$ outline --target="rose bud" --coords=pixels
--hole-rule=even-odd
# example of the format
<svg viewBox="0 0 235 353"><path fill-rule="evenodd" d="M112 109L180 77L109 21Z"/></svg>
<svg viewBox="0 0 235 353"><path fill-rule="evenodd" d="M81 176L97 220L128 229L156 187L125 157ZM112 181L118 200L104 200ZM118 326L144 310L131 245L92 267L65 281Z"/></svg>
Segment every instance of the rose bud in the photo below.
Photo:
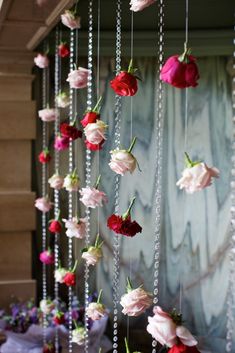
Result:
<svg viewBox="0 0 235 353"><path fill-rule="evenodd" d="M60 136L59 134L58 136L56 136L54 144L54 148L59 151L61 151L69 148L69 138Z"/></svg>
<svg viewBox="0 0 235 353"><path fill-rule="evenodd" d="M53 316L53 321L55 325L62 325L65 321L64 313L59 311L58 310L55 314L54 318Z"/></svg>
<svg viewBox="0 0 235 353"><path fill-rule="evenodd" d="M62 226L60 220L59 222L60 216L60 211L59 211L57 216L56 219L54 219L48 222L50 223L49 228L48 228L51 233L60 233L62 229Z"/></svg>
<svg viewBox="0 0 235 353"><path fill-rule="evenodd" d="M90 265L94 266L99 262L102 257L102 249L103 242L99 242L99 235L97 235L95 243L95 245L88 248L83 249L82 252L82 257L86 262L88 266Z"/></svg>
<svg viewBox="0 0 235 353"><path fill-rule="evenodd" d="M121 71L111 82L110 80L110 85L111 87L117 95L122 96L134 96L136 93L138 89L138 85L136 76L134 74L137 70L133 68L132 64L132 60L131 59L128 69L128 71Z"/></svg>
<svg viewBox="0 0 235 353"><path fill-rule="evenodd" d="M36 66L42 69L47 68L49 65L49 60L46 54L44 54L38 53L36 57L34 58L34 62Z"/></svg>
<svg viewBox="0 0 235 353"><path fill-rule="evenodd" d="M40 117L42 121L47 122L55 121L58 115L58 114L55 109L47 108L40 110L38 112L39 119Z"/></svg>
<svg viewBox="0 0 235 353"><path fill-rule="evenodd" d="M38 198L35 200L35 207L39 210L44 213L49 212L53 205L53 203L51 203L48 197L48 196L44 197Z"/></svg>
<svg viewBox="0 0 235 353"><path fill-rule="evenodd" d="M100 290L99 295L97 301L98 302L92 302L88 305L87 310L87 315L91 320L96 321L102 319L107 313L105 306L100 302L101 300L102 290Z"/></svg>
<svg viewBox="0 0 235 353"><path fill-rule="evenodd" d="M66 231L66 235L71 238L74 237L79 239L83 239L85 237L86 233L87 220L86 218L82 218L78 219L78 217L74 217L70 220L64 219L61 220L64 222L65 222Z"/></svg>
<svg viewBox="0 0 235 353"><path fill-rule="evenodd" d="M68 174L65 178L64 180L64 184L63 186L66 190L70 192L74 191L78 191L80 182L80 180L77 174L76 173L76 168L75 168L72 174Z"/></svg>
<svg viewBox="0 0 235 353"><path fill-rule="evenodd" d="M49 299L42 299L40 302L39 306L41 311L46 315L48 315L54 310L55 306L54 302Z"/></svg>
<svg viewBox="0 0 235 353"><path fill-rule="evenodd" d="M80 19L80 18L81 17L77 16L76 11L66 10L65 9L65 13L61 15L61 20L63 24L67 27L71 29L81 28Z"/></svg>
<svg viewBox="0 0 235 353"><path fill-rule="evenodd" d="M48 343L44 345L43 349L43 353L56 353L55 347L53 343Z"/></svg>
<svg viewBox="0 0 235 353"><path fill-rule="evenodd" d="M160 73L160 79L165 82L173 86L178 88L195 87L199 84L197 82L200 77L196 63L196 59L192 56L188 54L190 51L185 44L185 50L183 54L179 56L180 55L171 56L166 62L163 66Z"/></svg>
<svg viewBox="0 0 235 353"><path fill-rule="evenodd" d="M94 186L95 187L91 187L83 188L80 190L81 197L80 200L86 207L95 208L99 206L103 207L103 203L107 203L108 202L107 195L103 192L98 190L98 188L100 181L101 177L100 174Z"/></svg>
<svg viewBox="0 0 235 353"><path fill-rule="evenodd" d="M60 132L63 137L66 137L72 140L76 140L77 138L81 138L82 136L82 131L78 130L74 125L71 125L67 123L61 123L60 128Z"/></svg>
<svg viewBox="0 0 235 353"><path fill-rule="evenodd" d="M63 58L68 57L70 54L70 49L67 43L60 43L60 45L58 47L58 55Z"/></svg>
<svg viewBox="0 0 235 353"><path fill-rule="evenodd" d="M55 269L54 275L55 281L59 283L64 283L64 278L67 272L68 271L64 268L60 267L56 270Z"/></svg>
<svg viewBox="0 0 235 353"><path fill-rule="evenodd" d="M51 159L50 153L47 147L46 149L45 149L38 155L38 159L40 163L44 164L48 163Z"/></svg>
<svg viewBox="0 0 235 353"><path fill-rule="evenodd" d="M138 287L137 289L133 289L129 277L127 280L127 293L122 296L121 299L120 303L123 308L122 313L126 315L131 316L137 317L143 313L151 306L153 302L151 294L145 291L142 287Z"/></svg>
<svg viewBox="0 0 235 353"><path fill-rule="evenodd" d="M59 190L63 188L64 180L64 178L57 173L53 174L48 180L48 184L49 183L51 188L53 188L57 190Z"/></svg>
<svg viewBox="0 0 235 353"><path fill-rule="evenodd" d="M85 328L83 327L76 327L72 332L72 342L75 343L80 346L84 345L85 341Z"/></svg>
<svg viewBox="0 0 235 353"><path fill-rule="evenodd" d="M100 97L95 106L92 110L86 112L82 120L81 121L82 126L85 127L89 124L93 123L97 123L95 122L100 119L100 113L102 97Z"/></svg>
<svg viewBox="0 0 235 353"><path fill-rule="evenodd" d="M197 348L196 346L192 346L192 347L184 345L184 344L180 342L180 343L177 344L172 347L168 352L169 353L200 353L200 352Z"/></svg>
<svg viewBox="0 0 235 353"><path fill-rule="evenodd" d="M66 108L70 103L70 99L67 93L65 92L60 92L56 97L56 102L59 108Z"/></svg>
<svg viewBox="0 0 235 353"><path fill-rule="evenodd" d="M78 67L78 69L73 70L70 72L66 81L69 82L70 88L71 88L79 89L87 87L89 70L86 69L81 67Z"/></svg>
<svg viewBox="0 0 235 353"><path fill-rule="evenodd" d="M131 210L135 201L135 198L133 198L127 211L122 216L116 215L114 214L109 217L107 221L107 226L116 233L131 237L135 236L137 233L142 232L142 228L136 221L132 221L130 215Z"/></svg>
<svg viewBox="0 0 235 353"><path fill-rule="evenodd" d="M157 2L155 1L157 0L131 0L130 2L131 8L130 6L130 10L136 12L141 11L147 7Z"/></svg>
<svg viewBox="0 0 235 353"><path fill-rule="evenodd" d="M185 153L186 159L186 168L182 173L182 178L179 179L176 184L180 189L184 189L187 193L191 194L197 191L200 191L209 186L212 184L212 178L218 178L219 176L219 171L218 169L213 167L209 168L205 163L199 162L192 162L187 153Z"/></svg>
<svg viewBox="0 0 235 353"><path fill-rule="evenodd" d="M123 176L125 173L129 172L132 174L136 168L137 164L137 160L136 159L132 153L132 150L134 146L136 141L136 136L132 141L131 145L128 150L115 150L110 152L111 154L111 159L109 165L110 167L114 172Z"/></svg>
<svg viewBox="0 0 235 353"><path fill-rule="evenodd" d="M72 270L67 270L67 271L64 277L63 278L63 283L67 285L68 286L75 286L76 284L76 273L75 273L77 265L77 261L76 261L74 266Z"/></svg>
<svg viewBox="0 0 235 353"><path fill-rule="evenodd" d="M41 252L39 257L41 262L47 265L55 264L54 263L54 254L51 252L50 247L49 249L42 252Z"/></svg>

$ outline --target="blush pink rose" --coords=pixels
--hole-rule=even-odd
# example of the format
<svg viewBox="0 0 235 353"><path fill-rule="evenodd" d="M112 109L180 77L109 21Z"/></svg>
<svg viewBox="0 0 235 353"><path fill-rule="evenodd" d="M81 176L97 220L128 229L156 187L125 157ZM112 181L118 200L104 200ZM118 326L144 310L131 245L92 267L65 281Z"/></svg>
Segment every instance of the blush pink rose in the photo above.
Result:
<svg viewBox="0 0 235 353"><path fill-rule="evenodd" d="M150 293L146 292L143 288L139 287L139 288L131 290L130 290L125 294L121 297L121 299L120 304L121 304L123 308L122 313L129 316L133 316L135 317L140 315L145 312L147 308L149 308L152 304L152 297Z"/></svg>
<svg viewBox="0 0 235 353"><path fill-rule="evenodd" d="M61 220L65 223L66 231L66 235L70 238L74 237L79 239L83 239L85 237L86 233L87 220L86 218L82 218L78 219L78 217L74 217L70 220L64 219Z"/></svg>
<svg viewBox="0 0 235 353"><path fill-rule="evenodd" d="M53 205L48 198L49 197L40 197L42 198L37 198L35 201L35 207L42 212L45 213L50 211Z"/></svg>
<svg viewBox="0 0 235 353"><path fill-rule="evenodd" d="M133 173L136 168L137 164L136 158L134 157L132 153L131 153L126 150L113 150L115 151L111 151L111 159L109 165L110 167L114 172L123 176L124 174L128 172Z"/></svg>
<svg viewBox="0 0 235 353"><path fill-rule="evenodd" d="M54 263L54 254L50 251L52 250L46 250L42 252L41 252L39 257L41 262L47 265L55 264Z"/></svg>
<svg viewBox="0 0 235 353"><path fill-rule="evenodd" d="M95 208L99 206L103 207L103 203L107 203L108 201L107 197L105 193L93 187L88 187L86 188L82 188L80 191L81 196L80 200L86 207Z"/></svg>
<svg viewBox="0 0 235 353"><path fill-rule="evenodd" d="M57 173L53 174L48 180L48 184L49 183L51 188L53 188L57 190L59 190L63 188L64 180L64 178L58 174Z"/></svg>
<svg viewBox="0 0 235 353"><path fill-rule="evenodd" d="M60 135L56 136L54 143L54 148L59 151L61 151L69 148L69 145L70 141L68 137L58 136Z"/></svg>
<svg viewBox="0 0 235 353"><path fill-rule="evenodd" d="M64 268L62 268L60 267L59 269L55 270L54 275L55 281L59 283L64 283L64 281L63 281L65 276L67 272L68 271Z"/></svg>
<svg viewBox="0 0 235 353"><path fill-rule="evenodd" d="M94 266L99 262L102 257L102 251L100 247L90 246L87 251L83 251L82 256L82 257L86 262L88 266L90 265Z"/></svg>
<svg viewBox="0 0 235 353"><path fill-rule="evenodd" d="M43 69L48 67L49 63L49 59L48 59L47 55L38 53L36 57L34 58L34 62L37 67L38 65L38 67Z"/></svg>
<svg viewBox="0 0 235 353"><path fill-rule="evenodd" d="M154 314L156 314L152 317L148 317L148 321L149 323L147 327L147 331L152 335L152 337L162 345L165 345L171 348L173 346L177 343L176 329L176 325L173 321L169 314L165 312L158 306L157 305L154 309Z"/></svg>
<svg viewBox="0 0 235 353"><path fill-rule="evenodd" d="M141 11L145 8L157 2L155 1L157 0L131 0L130 3L131 6L130 9L131 10L135 12Z"/></svg>
<svg viewBox="0 0 235 353"><path fill-rule="evenodd" d="M71 29L81 28L80 20L81 20L79 16L75 15L74 12L70 11L71 10L66 10L64 14L61 15L61 20L64 25Z"/></svg>
<svg viewBox="0 0 235 353"><path fill-rule="evenodd" d="M56 102L59 108L66 108L70 103L70 99L67 93L65 92L60 92L56 97Z"/></svg>
<svg viewBox="0 0 235 353"><path fill-rule="evenodd" d="M181 189L185 189L186 192L190 194L195 193L193 192L199 191L211 185L212 183L212 178L218 178L219 176L219 171L217 168L213 168L215 167L210 168L204 163L198 163L192 167L186 168L182 173L182 178L179 179L176 184Z"/></svg>
<svg viewBox="0 0 235 353"><path fill-rule="evenodd" d="M87 316L94 321L96 321L102 319L106 314L106 309L104 305L100 303L93 302L89 304L87 308Z"/></svg>
<svg viewBox="0 0 235 353"><path fill-rule="evenodd" d="M87 87L89 70L85 68L79 67L78 68L78 69L70 72L66 81L69 82L70 87L72 88L79 89Z"/></svg>
<svg viewBox="0 0 235 353"><path fill-rule="evenodd" d="M70 192L74 191L78 191L80 182L80 180L77 174L75 173L71 173L73 174L68 174L64 179L64 183L63 187L68 191Z"/></svg>
<svg viewBox="0 0 235 353"><path fill-rule="evenodd" d="M55 121L57 117L58 114L57 113L55 109L46 108L38 111L39 119L40 117L42 121L47 122Z"/></svg>
<svg viewBox="0 0 235 353"><path fill-rule="evenodd" d="M177 326L176 329L176 334L177 336L183 344L190 347L195 346L198 344L197 340L195 339L187 328L183 326Z"/></svg>
<svg viewBox="0 0 235 353"><path fill-rule="evenodd" d="M105 136L105 132L107 128L107 126L103 121L99 120L98 120L94 123L88 123L84 129L84 133L86 137L86 139L89 143L97 145L101 143L102 141L106 139Z"/></svg>

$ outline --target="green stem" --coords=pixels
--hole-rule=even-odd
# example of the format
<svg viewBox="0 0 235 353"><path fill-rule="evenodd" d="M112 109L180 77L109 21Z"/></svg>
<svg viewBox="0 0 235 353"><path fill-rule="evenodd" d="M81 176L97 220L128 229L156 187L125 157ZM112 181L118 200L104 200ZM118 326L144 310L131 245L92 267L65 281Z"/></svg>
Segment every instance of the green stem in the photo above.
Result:
<svg viewBox="0 0 235 353"><path fill-rule="evenodd" d="M77 12L77 8L79 0L77 0L74 8L74 13L76 16Z"/></svg>
<svg viewBox="0 0 235 353"><path fill-rule="evenodd" d="M75 167L72 174L72 177L75 177L76 176L77 168Z"/></svg>
<svg viewBox="0 0 235 353"><path fill-rule="evenodd" d="M78 328L78 325L76 321L74 319L73 322L76 329Z"/></svg>
<svg viewBox="0 0 235 353"><path fill-rule="evenodd" d="M122 215L123 220L127 219L130 214L132 208L134 204L136 197L133 197L129 206L127 210L123 215L123 217Z"/></svg>
<svg viewBox="0 0 235 353"><path fill-rule="evenodd" d="M75 267L73 267L71 272L73 272L74 273L76 269L78 261L76 259L74 266Z"/></svg>
<svg viewBox="0 0 235 353"><path fill-rule="evenodd" d="M59 221L61 212L59 209L56 217L56 220Z"/></svg>
<svg viewBox="0 0 235 353"><path fill-rule="evenodd" d="M98 177L94 186L95 189L99 189L98 188L101 178L101 173Z"/></svg>
<svg viewBox="0 0 235 353"><path fill-rule="evenodd" d="M128 73L132 73L133 67L133 60L131 59L129 63L128 69Z"/></svg>
<svg viewBox="0 0 235 353"><path fill-rule="evenodd" d="M74 70L78 70L77 69L76 63L73 64Z"/></svg>
<svg viewBox="0 0 235 353"><path fill-rule="evenodd" d="M101 107L100 104L102 100L102 96L100 96L99 99L96 104L93 110L92 111L100 113L99 112Z"/></svg>
<svg viewBox="0 0 235 353"><path fill-rule="evenodd" d="M102 353L102 348L100 348L98 353Z"/></svg>
<svg viewBox="0 0 235 353"><path fill-rule="evenodd" d="M134 137L128 150L129 153L131 153L136 142L137 138L138 137Z"/></svg>
<svg viewBox="0 0 235 353"><path fill-rule="evenodd" d="M99 246L98 242L99 244L99 234L97 234L95 242L95 247L98 247Z"/></svg>
<svg viewBox="0 0 235 353"><path fill-rule="evenodd" d="M185 158L187 167L192 167L193 163L189 156L187 152L183 153L185 154Z"/></svg>
<svg viewBox="0 0 235 353"><path fill-rule="evenodd" d="M102 295L103 289L101 289L98 296L97 301L98 304L100 304L101 297Z"/></svg>
<svg viewBox="0 0 235 353"><path fill-rule="evenodd" d="M133 288L131 281L129 277L127 277L127 290L128 292L132 290Z"/></svg>
<svg viewBox="0 0 235 353"><path fill-rule="evenodd" d="M127 339L125 336L125 341L126 353L130 353L130 352Z"/></svg>

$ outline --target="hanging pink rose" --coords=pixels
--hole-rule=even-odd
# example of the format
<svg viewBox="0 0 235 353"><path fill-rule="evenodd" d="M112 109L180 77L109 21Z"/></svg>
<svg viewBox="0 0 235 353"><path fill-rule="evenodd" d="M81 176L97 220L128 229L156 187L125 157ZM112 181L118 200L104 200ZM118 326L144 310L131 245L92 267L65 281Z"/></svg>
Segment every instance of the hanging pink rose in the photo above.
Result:
<svg viewBox="0 0 235 353"><path fill-rule="evenodd" d="M79 67L77 67L79 68L70 72L66 81L69 82L70 88L80 89L83 88L87 87L89 70L85 68Z"/></svg>
<svg viewBox="0 0 235 353"><path fill-rule="evenodd" d="M195 346L198 344L197 340L195 339L187 328L181 325L176 327L176 334L177 336L183 344L190 347Z"/></svg>
<svg viewBox="0 0 235 353"><path fill-rule="evenodd" d="M130 9L131 10L135 12L141 11L147 7L157 2L155 1L157 0L131 0L130 3L131 6Z"/></svg>
<svg viewBox="0 0 235 353"><path fill-rule="evenodd" d="M187 168L182 172L182 176L178 181L176 184L181 189L185 189L187 193L191 194L197 191L200 191L205 188L211 185L212 183L212 178L218 178L219 176L219 171L218 169L213 167L209 168L205 163L199 162L192 162L187 154L186 155Z"/></svg>
<svg viewBox="0 0 235 353"><path fill-rule="evenodd" d="M79 16L77 16L74 12L69 10L65 10L65 13L61 15L61 20L63 24L67 27L71 29L81 28L80 20L81 20Z"/></svg>
<svg viewBox="0 0 235 353"><path fill-rule="evenodd" d="M67 93L65 92L60 92L56 97L56 102L59 108L66 108L70 103L70 99Z"/></svg>
<svg viewBox="0 0 235 353"><path fill-rule="evenodd" d="M158 306L157 305L154 309L154 314L156 314L152 317L148 317L148 321L149 323L147 327L147 331L152 335L152 337L162 345L167 345L165 346L171 347L177 344L176 327L176 325L169 314L165 312Z"/></svg>
<svg viewBox="0 0 235 353"><path fill-rule="evenodd" d="M89 187L85 188L82 188L80 191L81 196L80 200L86 207L95 208L99 206L102 207L103 205L103 203L107 203L108 201L107 197L105 193L93 187Z"/></svg>
<svg viewBox="0 0 235 353"><path fill-rule="evenodd" d="M48 250L46 250L42 252L41 252L39 257L41 262L47 265L55 264L54 263L54 255L49 248Z"/></svg>
<svg viewBox="0 0 235 353"><path fill-rule="evenodd" d="M64 183L63 187L68 191L70 192L74 191L78 191L80 182L80 180L77 174L76 173L76 169L75 169L72 174L68 174L64 179Z"/></svg>
<svg viewBox="0 0 235 353"><path fill-rule="evenodd" d="M51 188L53 188L57 190L59 190L63 188L64 180L64 178L58 174L57 173L53 174L48 180L48 184L49 183Z"/></svg>
<svg viewBox="0 0 235 353"><path fill-rule="evenodd" d="M48 197L40 197L42 198L37 198L35 201L35 207L39 210L44 213L49 212L53 205L53 203L51 203Z"/></svg>
<svg viewBox="0 0 235 353"><path fill-rule="evenodd" d="M113 150L115 151L111 151L111 159L109 165L110 167L114 172L123 176L124 174L128 172L133 173L136 168L137 165L136 158L133 156L134 155L126 150Z"/></svg>
<svg viewBox="0 0 235 353"><path fill-rule="evenodd" d="M38 53L36 57L35 56L34 61L35 65L42 69L47 68L49 64L49 60L47 56L47 55L39 53Z"/></svg>
<svg viewBox="0 0 235 353"><path fill-rule="evenodd" d="M46 108L38 111L39 119L40 117L42 121L47 122L55 121L57 117L58 114L57 113L55 109Z"/></svg>
<svg viewBox="0 0 235 353"><path fill-rule="evenodd" d="M102 257L102 251L100 247L91 246L85 251L83 251L82 256L82 257L86 262L88 266L94 266L99 262Z"/></svg>
<svg viewBox="0 0 235 353"><path fill-rule="evenodd" d="M54 148L59 151L61 151L69 148L69 144L70 142L69 138L58 135L59 136L56 136L54 144Z"/></svg>
<svg viewBox="0 0 235 353"><path fill-rule="evenodd" d="M122 313L129 316L133 316L135 317L140 315L146 311L152 304L153 300L152 299L152 295L144 290L142 287L140 287L136 289L129 288L127 289L127 293L122 296L121 299L120 304L121 304L123 308Z"/></svg>
<svg viewBox="0 0 235 353"><path fill-rule="evenodd" d="M82 218L78 219L78 217L73 217L72 220L63 219L61 220L65 223L66 231L66 235L71 238L74 237L79 239L83 239L84 238L86 234L86 230L87 220L86 218Z"/></svg>
<svg viewBox="0 0 235 353"><path fill-rule="evenodd" d="M88 123L84 129L84 133L88 142L92 144L100 144L103 140L107 139L105 137L105 132L108 126L102 121L100 120L98 120L94 123Z"/></svg>
<svg viewBox="0 0 235 353"><path fill-rule="evenodd" d="M104 305L100 303L94 302L93 302L89 304L87 308L87 315L91 320L96 321L102 319L106 314L106 309Z"/></svg>

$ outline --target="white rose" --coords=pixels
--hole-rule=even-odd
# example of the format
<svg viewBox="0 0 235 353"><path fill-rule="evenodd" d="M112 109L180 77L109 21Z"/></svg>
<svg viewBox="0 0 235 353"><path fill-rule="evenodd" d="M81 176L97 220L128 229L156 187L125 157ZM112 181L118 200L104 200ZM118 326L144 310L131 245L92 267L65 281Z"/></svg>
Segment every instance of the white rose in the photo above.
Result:
<svg viewBox="0 0 235 353"><path fill-rule="evenodd" d="M91 246L88 250L83 252L82 255L82 257L86 262L88 266L90 265L94 266L99 262L102 257L102 252L101 248L97 247Z"/></svg>
<svg viewBox="0 0 235 353"><path fill-rule="evenodd" d="M134 157L132 153L131 153L126 150L113 150L115 151L111 151L111 159L109 165L110 167L114 172L123 176L124 174L128 172L133 173L136 168L137 164L136 158Z"/></svg>

